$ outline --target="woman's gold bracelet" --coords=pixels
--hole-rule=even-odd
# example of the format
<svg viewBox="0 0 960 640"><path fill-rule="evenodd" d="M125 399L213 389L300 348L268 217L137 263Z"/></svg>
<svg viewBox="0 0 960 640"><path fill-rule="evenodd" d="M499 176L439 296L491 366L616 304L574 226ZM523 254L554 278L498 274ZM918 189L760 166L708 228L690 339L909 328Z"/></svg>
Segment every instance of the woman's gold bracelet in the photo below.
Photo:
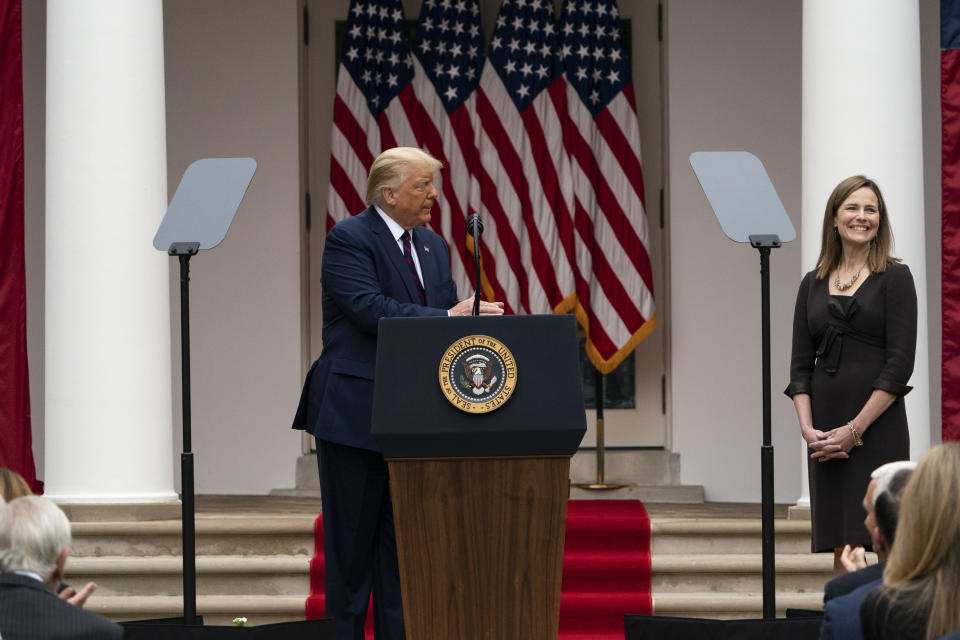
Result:
<svg viewBox="0 0 960 640"><path fill-rule="evenodd" d="M856 428L852 424L852 420L846 424L851 432L854 438L854 446L858 447L863 445L862 439Z"/></svg>

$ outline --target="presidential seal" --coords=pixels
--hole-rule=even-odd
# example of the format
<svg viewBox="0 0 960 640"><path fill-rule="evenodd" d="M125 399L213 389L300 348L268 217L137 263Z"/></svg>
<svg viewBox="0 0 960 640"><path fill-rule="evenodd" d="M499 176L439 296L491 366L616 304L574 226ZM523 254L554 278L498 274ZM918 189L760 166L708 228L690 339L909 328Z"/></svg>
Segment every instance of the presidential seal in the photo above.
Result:
<svg viewBox="0 0 960 640"><path fill-rule="evenodd" d="M446 350L439 365L439 383L444 396L457 408L470 413L487 413L500 407L508 400L516 387L517 379L517 368L513 355L507 347L496 339L485 335L471 335L459 339Z"/></svg>

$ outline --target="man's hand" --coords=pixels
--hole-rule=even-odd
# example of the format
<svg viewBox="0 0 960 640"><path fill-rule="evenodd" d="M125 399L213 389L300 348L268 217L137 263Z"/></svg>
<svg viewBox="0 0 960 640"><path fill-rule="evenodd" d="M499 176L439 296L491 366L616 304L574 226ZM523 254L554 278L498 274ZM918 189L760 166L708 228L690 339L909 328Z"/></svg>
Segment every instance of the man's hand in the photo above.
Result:
<svg viewBox="0 0 960 640"><path fill-rule="evenodd" d="M858 546L845 545L841 553L840 561L848 573L860 570L867 566L864 547Z"/></svg>
<svg viewBox="0 0 960 640"><path fill-rule="evenodd" d="M97 589L98 585L93 582L89 582L78 592L70 586L63 589L57 594L60 599L64 600L73 605L79 607L83 607L89 596Z"/></svg>
<svg viewBox="0 0 960 640"><path fill-rule="evenodd" d="M447 312L451 316L468 316L472 315L474 301L473 296L458 303ZM480 315L503 315L504 311L504 306L503 302L489 302L481 300L479 308Z"/></svg>

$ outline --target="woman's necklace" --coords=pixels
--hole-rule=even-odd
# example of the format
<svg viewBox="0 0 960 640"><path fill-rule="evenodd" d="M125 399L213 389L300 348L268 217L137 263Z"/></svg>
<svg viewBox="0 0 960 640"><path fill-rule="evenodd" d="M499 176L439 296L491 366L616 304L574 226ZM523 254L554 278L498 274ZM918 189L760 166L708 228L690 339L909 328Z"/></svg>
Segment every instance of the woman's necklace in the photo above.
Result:
<svg viewBox="0 0 960 640"><path fill-rule="evenodd" d="M840 269L838 268L834 283L837 290L840 291L845 291L854 285L857 281L861 272L865 266L865 262L853 275L851 279L845 283L840 282Z"/></svg>

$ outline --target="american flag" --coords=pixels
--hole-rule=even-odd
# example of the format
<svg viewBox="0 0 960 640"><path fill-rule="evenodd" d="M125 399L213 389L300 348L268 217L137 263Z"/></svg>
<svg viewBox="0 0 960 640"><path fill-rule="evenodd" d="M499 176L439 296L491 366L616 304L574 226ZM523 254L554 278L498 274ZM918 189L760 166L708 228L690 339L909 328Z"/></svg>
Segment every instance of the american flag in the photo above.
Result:
<svg viewBox="0 0 960 640"><path fill-rule="evenodd" d="M574 190L574 219L580 243L580 269L592 275L588 297L577 299L577 314L588 333L587 352L595 366L605 373L613 370L658 324L655 311L640 156L640 140L632 83L621 30L616 0L567 0L562 14L560 55L567 83L569 121L565 129L565 147L570 156Z"/></svg>
<svg viewBox="0 0 960 640"><path fill-rule="evenodd" d="M566 118L566 92L558 53L559 40L550 0L505 0L501 6L477 93L477 146L481 157L476 173L480 187L474 201L486 224L483 240L484 271L495 299L504 302L508 312L548 313L559 307L568 297L587 294L588 282L579 274L571 204L573 197L569 160L563 148L563 123Z"/></svg>
<svg viewBox="0 0 960 640"><path fill-rule="evenodd" d="M365 2L353 0L350 7L337 83L332 130L330 184L328 199L327 230L339 221L364 210L365 183L369 167L382 150L398 146L417 146L413 125L403 106L415 101L412 84L414 64L406 34L404 14L400 0L380 0Z"/></svg>
<svg viewBox="0 0 960 640"><path fill-rule="evenodd" d="M469 209L469 196L472 189L473 171L477 161L472 118L475 111L475 93L484 59L479 6L477 0L425 0L421 8L414 48L414 86L420 117L417 121L418 144L444 163L440 181L441 196L434 208L430 226L446 240L451 249L451 271L461 295L473 290L473 261L466 244L466 218L473 211Z"/></svg>
<svg viewBox="0 0 960 640"><path fill-rule="evenodd" d="M481 241L485 297L502 301L511 313L575 312L588 337L587 352L600 371L609 373L656 325L639 153L640 144L633 92L614 0L568 1L559 29L549 0L503 0L484 63L478 0L424 0L412 54L408 46L401 0L351 0L334 109L328 226L363 210L366 173L381 150L400 145L422 147L444 162L431 227L445 238L451 248L451 270L462 294L472 290L472 258L465 243L467 216L475 210L482 214L486 229Z"/></svg>

